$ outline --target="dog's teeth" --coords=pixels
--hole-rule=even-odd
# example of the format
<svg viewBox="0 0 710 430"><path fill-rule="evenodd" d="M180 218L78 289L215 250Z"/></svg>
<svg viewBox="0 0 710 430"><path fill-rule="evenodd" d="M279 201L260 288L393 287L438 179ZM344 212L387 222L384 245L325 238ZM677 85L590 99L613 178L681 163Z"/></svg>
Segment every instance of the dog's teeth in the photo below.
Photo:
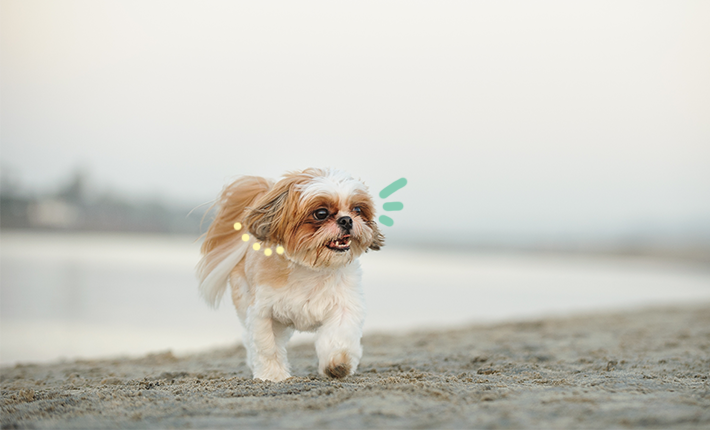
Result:
<svg viewBox="0 0 710 430"><path fill-rule="evenodd" d="M349 236L346 237L333 240L326 245L331 249L338 250L347 250L350 248L351 240Z"/></svg>

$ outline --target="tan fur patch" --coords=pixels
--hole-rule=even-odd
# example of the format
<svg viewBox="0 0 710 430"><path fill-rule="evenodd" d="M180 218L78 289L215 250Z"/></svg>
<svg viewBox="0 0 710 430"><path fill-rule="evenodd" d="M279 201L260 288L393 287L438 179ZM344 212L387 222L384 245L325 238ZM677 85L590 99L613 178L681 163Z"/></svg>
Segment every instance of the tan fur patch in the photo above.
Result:
<svg viewBox="0 0 710 430"><path fill-rule="evenodd" d="M245 232L234 230L234 222L243 221L244 213L250 204L269 191L273 185L272 181L257 176L244 176L225 187L217 203L219 207L216 217L205 235L205 240L201 248L202 254L206 255L222 246L228 246Z"/></svg>
<svg viewBox="0 0 710 430"><path fill-rule="evenodd" d="M273 255L268 257L260 254L258 254L257 258L255 274L256 285L261 285L269 286L273 288L281 288L287 285L290 272L287 260L281 256Z"/></svg>
<svg viewBox="0 0 710 430"><path fill-rule="evenodd" d="M286 238L290 236L290 229L298 210L300 192L297 191L298 186L306 183L313 178L317 169L307 169L302 172L296 172L288 173L265 194L261 196L247 212L245 218L245 222L248 229L258 240L264 242L268 245L275 244L284 244Z"/></svg>

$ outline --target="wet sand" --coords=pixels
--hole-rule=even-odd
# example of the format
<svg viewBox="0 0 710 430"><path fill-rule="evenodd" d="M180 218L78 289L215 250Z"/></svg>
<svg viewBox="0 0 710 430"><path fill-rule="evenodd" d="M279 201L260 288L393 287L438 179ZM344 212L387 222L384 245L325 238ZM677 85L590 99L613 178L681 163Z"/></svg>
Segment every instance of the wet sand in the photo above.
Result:
<svg viewBox="0 0 710 430"><path fill-rule="evenodd" d="M442 428L710 428L710 303L693 307L653 309L540 320L398 335L367 335L363 340L365 352L358 374L338 382L318 376L313 345L292 345L289 350L294 377L280 384L251 380L242 346L177 357L168 351L139 358L84 360L44 365L19 365L1 369L2 428Z"/></svg>

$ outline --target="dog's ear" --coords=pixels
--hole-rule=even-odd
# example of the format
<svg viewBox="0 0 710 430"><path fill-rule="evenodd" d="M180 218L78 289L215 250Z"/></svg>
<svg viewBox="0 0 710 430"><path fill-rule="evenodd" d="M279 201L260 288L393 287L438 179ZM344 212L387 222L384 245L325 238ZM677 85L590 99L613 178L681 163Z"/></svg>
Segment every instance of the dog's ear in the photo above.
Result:
<svg viewBox="0 0 710 430"><path fill-rule="evenodd" d="M269 243L283 243L288 228L287 217L295 212L293 206L297 204L298 199L297 192L294 186L299 178L292 176L283 179L276 183L272 189L255 202L253 206L248 209L245 219L245 224L247 228L257 240Z"/></svg>
<svg viewBox="0 0 710 430"><path fill-rule="evenodd" d="M368 221L368 226L372 229L373 233L373 240L369 247L369 249L377 251L381 249L385 244L385 237L380 231L375 220Z"/></svg>
<svg viewBox="0 0 710 430"><path fill-rule="evenodd" d="M260 199L248 210L245 222L247 228L257 240L267 242L281 242L280 238L274 237L277 229L283 220L283 213L286 201L289 193L289 189L282 189L275 187L266 194Z"/></svg>

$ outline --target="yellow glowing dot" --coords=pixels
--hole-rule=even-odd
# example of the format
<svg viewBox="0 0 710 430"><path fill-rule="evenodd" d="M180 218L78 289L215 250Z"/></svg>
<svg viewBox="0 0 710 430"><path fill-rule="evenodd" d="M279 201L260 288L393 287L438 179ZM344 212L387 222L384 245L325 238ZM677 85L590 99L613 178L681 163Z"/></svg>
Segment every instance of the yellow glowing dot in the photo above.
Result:
<svg viewBox="0 0 710 430"><path fill-rule="evenodd" d="M238 231L239 230L241 230L242 226L243 225L239 222L235 222L237 223L234 223L234 229Z"/></svg>
<svg viewBox="0 0 710 430"><path fill-rule="evenodd" d="M266 248L264 251L265 256L269 256L272 255L272 250L270 248Z"/></svg>
<svg viewBox="0 0 710 430"><path fill-rule="evenodd" d="M242 236L242 240L246 242L247 241L249 240L249 235L247 234L243 234Z"/></svg>
<svg viewBox="0 0 710 430"><path fill-rule="evenodd" d="M282 254L284 253L284 248L281 246L277 246L276 250L277 254L281 255Z"/></svg>
<svg viewBox="0 0 710 430"><path fill-rule="evenodd" d="M261 246L259 243L254 243L253 245L253 249L255 250L259 250Z"/></svg>

